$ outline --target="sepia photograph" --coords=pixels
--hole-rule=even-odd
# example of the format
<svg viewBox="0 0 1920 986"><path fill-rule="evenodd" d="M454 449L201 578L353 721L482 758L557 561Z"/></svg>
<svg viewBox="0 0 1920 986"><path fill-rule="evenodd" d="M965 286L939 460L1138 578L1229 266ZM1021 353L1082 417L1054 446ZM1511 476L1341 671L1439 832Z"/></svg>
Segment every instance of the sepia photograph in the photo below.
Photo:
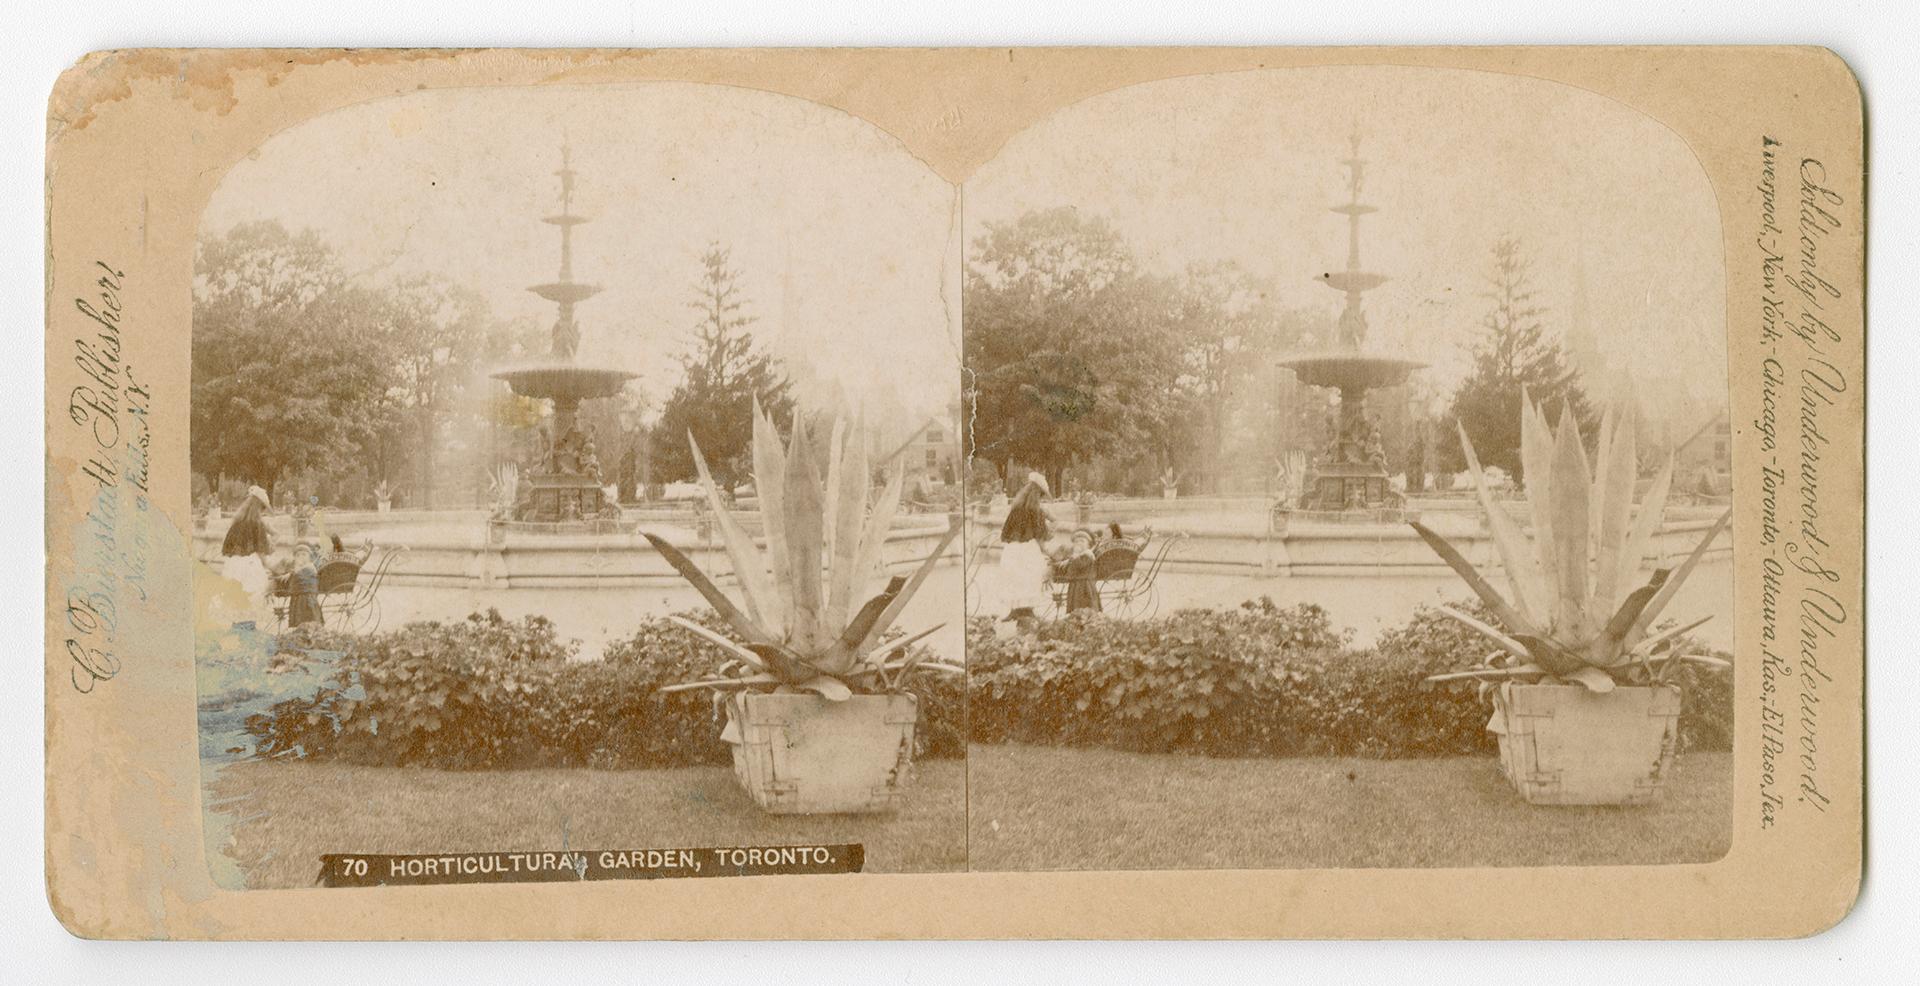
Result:
<svg viewBox="0 0 1920 986"><path fill-rule="evenodd" d="M1713 190L1687 143L1651 117L1592 92L1523 76L1381 65L1216 73L1125 87L1066 106L1017 136L967 184L964 306L971 864L977 869L1472 867L1709 862L1727 853L1732 836L1732 480L1721 224Z"/></svg>
<svg viewBox="0 0 1920 986"><path fill-rule="evenodd" d="M1814 936L1849 915L1864 874L1864 103L1848 62L1817 46L1592 46L664 49L105 49L63 71L46 106L44 886L54 919L82 939L380 940L1713 938Z"/></svg>
<svg viewBox="0 0 1920 986"><path fill-rule="evenodd" d="M732 87L661 83L623 86L435 89L345 107L277 132L226 173L202 216L193 261L191 421L198 709L207 848L216 883L226 889L312 886L327 854L483 854L466 869L626 867L629 857L563 851L857 845L849 869L926 872L965 866L957 191L874 126L813 102Z"/></svg>

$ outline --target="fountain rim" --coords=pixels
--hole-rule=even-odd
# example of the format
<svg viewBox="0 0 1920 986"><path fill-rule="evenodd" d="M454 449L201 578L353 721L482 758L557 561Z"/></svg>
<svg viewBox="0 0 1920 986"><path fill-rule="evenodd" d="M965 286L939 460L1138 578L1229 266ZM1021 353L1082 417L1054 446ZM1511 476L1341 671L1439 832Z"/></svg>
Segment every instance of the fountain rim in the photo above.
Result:
<svg viewBox="0 0 1920 986"><path fill-rule="evenodd" d="M1329 349L1331 350L1285 353L1276 361L1277 365L1290 368L1296 365L1322 365L1334 362L1352 362L1403 367L1410 371L1430 367L1426 361L1363 350Z"/></svg>
<svg viewBox="0 0 1920 986"><path fill-rule="evenodd" d="M638 372L614 368L587 366L570 359L551 358L523 361L503 366L492 371L488 376L507 382L518 394L534 397L574 396L589 397L606 389L605 397L617 395L627 382L640 377ZM587 385L556 392L540 386L540 392L523 391L519 384L538 385L543 377L571 377L576 382Z"/></svg>

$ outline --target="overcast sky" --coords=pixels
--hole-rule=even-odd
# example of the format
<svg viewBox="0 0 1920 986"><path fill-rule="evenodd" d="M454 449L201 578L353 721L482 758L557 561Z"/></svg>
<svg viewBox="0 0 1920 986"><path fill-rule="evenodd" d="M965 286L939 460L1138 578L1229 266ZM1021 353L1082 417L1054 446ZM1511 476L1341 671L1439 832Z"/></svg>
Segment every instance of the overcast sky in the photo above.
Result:
<svg viewBox="0 0 1920 986"><path fill-rule="evenodd" d="M575 230L575 277L606 289L580 306L581 359L634 369L656 407L679 376L670 359L684 347L697 316L690 307L702 251L711 240L731 245L758 335L804 377L838 379L855 398L891 387L908 409L933 413L958 400L958 328L958 263L957 193L884 133L846 114L795 98L730 87L654 83L608 87L537 87L424 91L345 108L282 131L227 174L202 218L202 236L224 232L237 222L274 217L290 228L312 228L341 252L348 270L376 278L432 271L481 290L502 316L531 315L550 326L557 308L524 289L557 276L558 229L537 220L558 211L560 145L570 141L577 178L575 210L595 219Z"/></svg>
<svg viewBox="0 0 1920 986"><path fill-rule="evenodd" d="M1392 279L1367 297L1372 347L1404 351L1434 364L1424 377L1442 393L1466 370L1462 344L1480 324L1490 244L1508 232L1526 245L1550 330L1566 330L1581 271L1597 342L1653 412L1686 427L1726 403L1722 252L1715 200L1690 151L1660 123L1607 98L1540 80L1454 70L1372 67L1271 70L1170 80L1109 92L1063 109L1015 137L966 184L966 237L1027 210L1070 204L1109 216L1152 268L1176 270L1193 261L1231 259L1275 283L1280 303L1337 312L1341 297L1312 278L1345 262L1345 220L1327 209L1345 198L1346 136L1357 121L1370 165L1363 199L1381 210L1363 219L1363 265ZM656 402L678 377L673 364L697 316L686 306L708 241L731 243L760 336L804 377L837 379L855 396L892 388L911 411L936 412L957 398L957 193L883 133L842 113L800 99L726 87L652 82L626 86L434 90L348 107L278 133L226 176L203 217L203 235L258 217L316 230L340 251L349 269L376 278L432 270L484 291L498 313L551 320L555 308L523 289L556 274L557 230L537 219L556 210L559 144L570 140L579 177L575 209L595 218L576 232L576 276L607 289L581 306L582 358L634 368Z"/></svg>
<svg viewBox="0 0 1920 986"><path fill-rule="evenodd" d="M1612 100L1557 83L1487 73L1384 66L1267 70L1148 83L1100 95L1066 108L1018 135L967 184L966 217L969 244L987 223L1062 204L1108 215L1149 266L1174 271L1193 261L1233 260L1276 283L1280 302L1337 314L1343 297L1312 278L1346 265L1346 219L1327 208L1346 199L1347 137L1357 121L1369 165L1363 199L1381 210L1362 219L1362 264L1392 280L1367 295L1371 348L1397 349L1430 361L1429 382L1448 392L1467 368L1461 345L1479 326L1491 245L1504 232L1518 237L1535 261L1534 280L1550 331L1565 329L1576 291L1576 268L1584 266L1589 316L1603 353L1622 367L1651 414L1672 415L1679 429L1726 405L1725 312L1721 233L1715 199L1695 158L1678 137L1653 119Z"/></svg>

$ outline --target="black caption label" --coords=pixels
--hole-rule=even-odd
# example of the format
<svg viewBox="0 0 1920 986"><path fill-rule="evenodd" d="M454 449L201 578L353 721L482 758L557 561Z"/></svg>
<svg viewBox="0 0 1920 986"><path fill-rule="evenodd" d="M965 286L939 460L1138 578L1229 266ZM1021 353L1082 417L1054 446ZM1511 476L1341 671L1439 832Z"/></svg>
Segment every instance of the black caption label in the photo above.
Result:
<svg viewBox="0 0 1920 986"><path fill-rule="evenodd" d="M381 854L349 853L323 854L317 884L328 887L481 883L554 882L703 877L858 873L865 862L862 844L698 848L579 850L432 854Z"/></svg>

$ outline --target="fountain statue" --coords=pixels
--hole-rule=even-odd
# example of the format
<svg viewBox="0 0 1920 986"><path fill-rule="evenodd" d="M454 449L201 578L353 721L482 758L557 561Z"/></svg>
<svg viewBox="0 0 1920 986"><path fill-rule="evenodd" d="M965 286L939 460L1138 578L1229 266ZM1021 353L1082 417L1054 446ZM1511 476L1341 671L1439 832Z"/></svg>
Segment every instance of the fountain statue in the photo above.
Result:
<svg viewBox="0 0 1920 986"><path fill-rule="evenodd" d="M496 371L492 375L507 382L515 394L551 402L553 412L548 427L539 437L538 450L521 471L517 500L509 510L511 520L549 523L618 520L619 506L606 498L591 427L583 432L576 422L581 401L616 396L636 374L622 370L581 365L575 361L581 334L574 315L575 305L600 292L600 286L573 281L571 232L589 219L571 212L574 172L570 167L570 148L562 148L560 213L542 220L561 229L559 279L527 289L560 306L549 354Z"/></svg>
<svg viewBox="0 0 1920 986"><path fill-rule="evenodd" d="M1365 351L1367 324L1362 305L1362 294L1386 281L1385 276L1361 270L1359 251L1359 219L1376 208L1359 202L1366 162L1359 156L1360 137L1357 130L1350 139L1351 156L1343 161L1349 172L1350 199L1331 210L1349 217L1349 247L1346 270L1322 274L1319 280L1345 294L1345 305L1339 319L1335 344L1325 351L1287 356L1278 365L1292 370L1304 385L1334 388L1340 393L1338 409L1329 421L1326 441L1313 458L1299 507L1317 510L1378 510L1401 506L1404 498L1390 487L1386 456L1377 425L1366 412L1367 391L1402 384L1413 371L1427 365L1418 361Z"/></svg>

